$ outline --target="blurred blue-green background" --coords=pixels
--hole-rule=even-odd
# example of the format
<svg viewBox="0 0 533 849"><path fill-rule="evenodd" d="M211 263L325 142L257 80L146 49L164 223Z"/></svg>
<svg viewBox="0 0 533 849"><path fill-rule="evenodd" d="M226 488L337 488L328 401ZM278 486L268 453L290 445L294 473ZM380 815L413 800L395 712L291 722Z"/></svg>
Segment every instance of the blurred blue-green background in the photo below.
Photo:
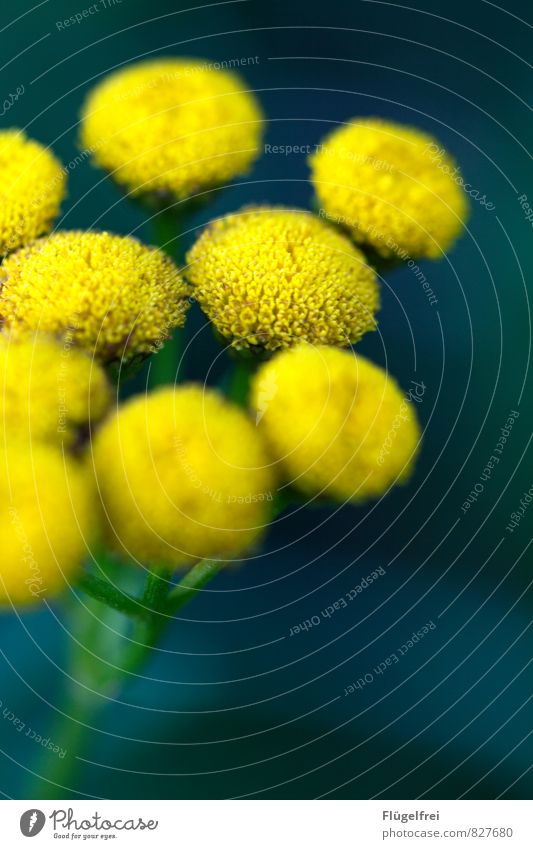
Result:
<svg viewBox="0 0 533 849"><path fill-rule="evenodd" d="M108 0L81 23L62 30L55 24L92 4L54 0L37 4L4 0L0 22L3 40L0 99L24 85L24 93L1 119L1 127L18 126L54 149L66 165L76 159L79 106L90 87L112 69L144 57L171 54L218 60L255 57L242 72L268 115L267 144L316 144L333 127L355 115L379 115L418 125L437 136L459 161L466 179L495 209L473 200L468 231L445 261L422 265L439 302L432 307L409 268L386 277L379 331L357 348L389 368L404 386L422 380L427 388L418 410L425 429L424 447L414 480L374 506L287 512L273 526L263 553L241 569L221 575L172 625L150 665L101 713L72 785L58 796L133 798L223 798L236 796L294 798L527 797L531 792L531 550L532 507L512 534L505 528L533 481L531 438L530 314L527 290L533 260L531 226L518 199L525 193L533 204L529 153L530 29L523 20L530 10L525 0L509 0L504 9L483 0L417 0L418 9L380 0L212 3L204 7L172 0ZM0 618L0 699L3 706L44 737L54 734L66 680L69 622L60 604L27 615L5 614ZM247 203L270 202L309 208L312 198L305 155L266 155L247 178L213 196L213 203L190 222L189 243L206 220ZM152 240L145 214L122 198L111 182L86 161L72 169L61 227L103 228ZM33 771L46 776L54 758L0 714L1 793L18 799L31 793ZM197 313L192 319L199 332L190 359L190 377L215 381L225 367L210 333ZM289 637L291 627L320 613L379 566L386 572L349 605L307 632ZM500 462L473 507L465 514L460 507L478 481L512 409L519 412ZM344 688L371 672L428 621L437 626L385 673L346 697Z"/></svg>

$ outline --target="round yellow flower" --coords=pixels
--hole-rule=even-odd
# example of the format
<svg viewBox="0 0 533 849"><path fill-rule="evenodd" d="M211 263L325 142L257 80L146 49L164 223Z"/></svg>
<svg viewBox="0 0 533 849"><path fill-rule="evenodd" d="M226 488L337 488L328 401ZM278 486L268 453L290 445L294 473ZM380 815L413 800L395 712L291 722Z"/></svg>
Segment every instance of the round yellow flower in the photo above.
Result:
<svg viewBox="0 0 533 849"><path fill-rule="evenodd" d="M39 330L65 337L104 363L125 360L155 352L173 328L183 325L188 304L188 289L175 265L162 251L144 246L135 239L102 232L65 231L37 241L13 254L5 260L1 271L0 312L8 329Z"/></svg>
<svg viewBox="0 0 533 849"><path fill-rule="evenodd" d="M2 557L0 561L0 604L18 604L37 603L42 598L59 594L76 578L84 556L93 540L98 526L94 507L95 503L94 481L85 467L78 462L63 456L59 449L35 442L29 450L27 443L14 440L0 451L0 534L2 542Z"/></svg>
<svg viewBox="0 0 533 849"><path fill-rule="evenodd" d="M164 388L151 394L129 400L99 431L94 446L96 476L108 522L112 544L140 563L172 567L189 565L201 558L232 559L241 554L257 540L269 520L273 497L274 476L260 437L243 411L227 401L215 391L188 384L180 389Z"/></svg>
<svg viewBox="0 0 533 849"><path fill-rule="evenodd" d="M405 482L412 469L420 433L411 398L420 398L426 388L420 383L406 395L388 374L362 357L334 348L303 345L282 353L261 367L254 379L252 389L252 404L256 412L258 424L287 481L307 494L357 502L382 495L392 484Z"/></svg>
<svg viewBox="0 0 533 849"><path fill-rule="evenodd" d="M344 227L357 243L370 246L379 255L386 258L438 258L448 249L463 229L468 207L466 196L457 179L455 163L432 136L413 128L380 119L360 118L332 132L310 161L314 187L326 217Z"/></svg>
<svg viewBox="0 0 533 849"><path fill-rule="evenodd" d="M111 402L112 395L106 376L102 368L82 351L73 347L67 338L62 344L52 338L31 335L13 339L3 333L0 337L0 405L2 412L2 430L17 433L19 437L69 445L86 436L90 426L98 422L106 412Z"/></svg>
<svg viewBox="0 0 533 849"><path fill-rule="evenodd" d="M65 173L59 161L43 145L27 138L23 132L16 130L0 130L0 256L4 256L35 238L49 231L60 210L60 205L65 193Z"/></svg>
<svg viewBox="0 0 533 849"><path fill-rule="evenodd" d="M345 237L310 213L279 208L253 208L211 223L188 253L186 275L194 287L196 298L220 335L236 349L264 349L270 351L291 346L300 341L346 346L356 341L366 332L375 328L375 313L379 305L379 290L374 271L367 265L363 256Z"/></svg>
<svg viewBox="0 0 533 849"><path fill-rule="evenodd" d="M82 119L82 145L93 152L95 163L110 172L116 181L134 195L154 195L163 199L183 199L215 186L221 185L246 171L258 154L263 124L262 114L256 99L245 87L239 76L231 72L215 70L196 60L168 59L137 63L110 75L92 91L84 107Z"/></svg>

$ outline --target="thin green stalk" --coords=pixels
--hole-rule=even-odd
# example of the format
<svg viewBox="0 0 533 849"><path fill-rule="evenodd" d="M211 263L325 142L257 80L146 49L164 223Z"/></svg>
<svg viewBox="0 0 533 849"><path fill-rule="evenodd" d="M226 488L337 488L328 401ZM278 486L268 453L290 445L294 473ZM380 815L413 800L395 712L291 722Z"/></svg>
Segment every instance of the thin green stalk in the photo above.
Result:
<svg viewBox="0 0 533 849"><path fill-rule="evenodd" d="M193 567L168 595L166 600L165 611L170 614L174 614L186 604L193 599L196 594L208 583L213 579L223 567L224 563L213 561L201 561Z"/></svg>

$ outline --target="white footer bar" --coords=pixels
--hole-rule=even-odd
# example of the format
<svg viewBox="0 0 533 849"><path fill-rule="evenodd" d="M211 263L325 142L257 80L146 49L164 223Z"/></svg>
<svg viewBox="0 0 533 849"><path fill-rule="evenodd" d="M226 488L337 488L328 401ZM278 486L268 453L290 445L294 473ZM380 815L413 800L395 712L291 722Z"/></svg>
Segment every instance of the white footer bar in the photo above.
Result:
<svg viewBox="0 0 533 849"><path fill-rule="evenodd" d="M407 847L413 849L454 847L461 849L486 846L507 849L531 849L533 842L531 803L524 801L288 801L282 800L212 801L15 801L0 801L0 844L5 847L28 846L40 847L68 845L134 847L183 847L187 849L335 849L372 849L376 847ZM28 839L33 837L36 843L29 844Z"/></svg>

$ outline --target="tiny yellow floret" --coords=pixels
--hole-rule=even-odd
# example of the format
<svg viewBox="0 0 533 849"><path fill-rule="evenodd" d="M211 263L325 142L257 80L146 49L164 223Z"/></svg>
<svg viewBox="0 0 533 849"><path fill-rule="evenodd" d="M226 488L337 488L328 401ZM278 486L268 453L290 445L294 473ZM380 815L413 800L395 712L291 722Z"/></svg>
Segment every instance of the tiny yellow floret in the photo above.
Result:
<svg viewBox="0 0 533 849"><path fill-rule="evenodd" d="M362 357L334 348L303 345L278 355L262 366L254 379L251 398L259 427L286 481L308 495L358 502L381 496L392 484L404 482L411 474L420 437L420 431L411 398L420 401L422 389L412 389L406 394L386 372Z"/></svg>
<svg viewBox="0 0 533 849"><path fill-rule="evenodd" d="M35 442L29 451L27 442L11 441L0 450L0 535L2 542L2 557L0 563L0 604L33 604L46 597L53 597L64 591L76 579L85 555L93 544L98 525L93 478L84 465L63 455L60 449Z"/></svg>
<svg viewBox="0 0 533 849"><path fill-rule="evenodd" d="M173 328L183 326L188 305L188 288L175 264L160 250L147 247L133 238L114 235L104 232L62 231L37 241L9 256L1 268L0 313L7 328L15 330L39 330L67 339L104 363L119 362L156 352Z"/></svg>
<svg viewBox="0 0 533 849"><path fill-rule="evenodd" d="M411 258L439 258L447 251L463 230L468 211L468 203L455 162L432 136L417 129L377 118L360 118L332 132L310 159L312 178L317 196L322 207L320 215L337 223L350 233L355 242L368 246L382 257L404 260Z"/></svg>
<svg viewBox="0 0 533 849"><path fill-rule="evenodd" d="M188 198L210 188L223 185L237 176L246 172L258 154L263 126L262 112L256 99L236 73L211 68L199 60L169 58L135 64L109 75L89 95L82 114L82 145L93 153L95 163L109 172L119 185L134 195L152 195L163 200Z"/></svg>
<svg viewBox="0 0 533 849"><path fill-rule="evenodd" d="M256 542L269 522L274 494L275 477L259 434L245 413L213 390L190 384L177 389L167 388L128 401L102 427L94 442L94 457L97 481L108 523L110 543L134 561L171 568L190 565L202 558L235 559Z"/></svg>
<svg viewBox="0 0 533 849"><path fill-rule="evenodd" d="M379 306L379 290L375 274L359 250L345 237L313 215L304 211L265 207L246 209L214 222L204 232L188 253L186 275L194 287L194 293L202 308L220 335L234 348L271 351L292 346L301 341L346 346L358 340L366 332L376 328L375 314Z"/></svg>
<svg viewBox="0 0 533 849"><path fill-rule="evenodd" d="M21 438L71 446L87 437L91 429L105 414L112 400L111 390L103 369L83 351L73 347L67 338L61 344L56 339L38 334L15 339L0 333L0 403L3 431L14 432Z"/></svg>
<svg viewBox="0 0 533 849"><path fill-rule="evenodd" d="M2 130L0 134L0 257L4 256L42 235L49 232L60 211L60 205L65 193L65 173L60 163L51 152L39 143L27 138L23 132L18 130Z"/></svg>

